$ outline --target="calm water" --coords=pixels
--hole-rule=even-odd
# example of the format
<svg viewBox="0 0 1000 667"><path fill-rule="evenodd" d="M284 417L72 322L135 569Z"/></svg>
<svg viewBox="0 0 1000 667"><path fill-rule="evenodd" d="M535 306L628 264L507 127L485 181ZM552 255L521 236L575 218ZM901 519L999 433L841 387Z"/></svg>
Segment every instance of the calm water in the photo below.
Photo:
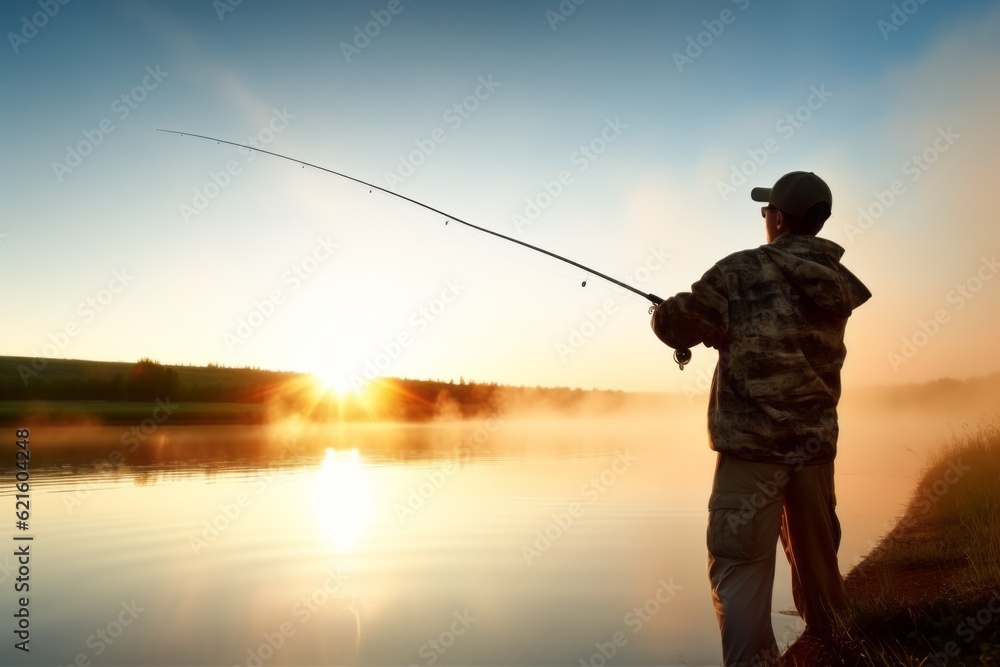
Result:
<svg viewBox="0 0 1000 667"><path fill-rule="evenodd" d="M705 508L714 460L705 443L702 411L680 420L663 418L523 420L455 426L310 428L294 424L266 427L161 427L135 452L122 442L123 427L80 429L36 428L32 434L31 653L13 650L10 629L4 629L3 664L183 665L557 665L602 664L637 665L718 665L718 637L705 571ZM939 444L953 422L926 416L846 420L837 481L844 527L843 570L867 550L905 503L926 449ZM802 630L797 618L780 612L792 608L786 567L779 557L773 623L781 646ZM4 616L12 629L14 557L0 557ZM13 507L11 476L4 475L0 504Z"/></svg>

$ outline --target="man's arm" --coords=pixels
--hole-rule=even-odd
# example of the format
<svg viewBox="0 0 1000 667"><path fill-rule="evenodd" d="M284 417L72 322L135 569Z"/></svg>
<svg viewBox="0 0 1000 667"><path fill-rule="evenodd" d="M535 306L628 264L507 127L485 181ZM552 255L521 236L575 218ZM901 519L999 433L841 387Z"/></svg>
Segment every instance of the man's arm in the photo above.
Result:
<svg viewBox="0 0 1000 667"><path fill-rule="evenodd" d="M728 291L723 273L716 264L700 280L693 284L690 292L682 292L667 299L655 309L651 323L654 333L662 342L675 349L692 347L700 342L717 348L728 328Z"/></svg>

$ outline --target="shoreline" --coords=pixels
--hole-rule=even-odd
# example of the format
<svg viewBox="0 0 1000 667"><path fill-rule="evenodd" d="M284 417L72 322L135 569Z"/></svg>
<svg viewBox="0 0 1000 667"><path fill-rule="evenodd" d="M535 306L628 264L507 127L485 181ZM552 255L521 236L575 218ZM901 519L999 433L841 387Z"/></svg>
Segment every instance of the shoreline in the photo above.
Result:
<svg viewBox="0 0 1000 667"><path fill-rule="evenodd" d="M985 427L940 451L917 484L903 516L870 553L844 577L849 607L835 636L825 637L806 632L789 647L782 659L781 665L818 667L824 665L849 666L898 665L928 667L967 665L1000 665L1000 425Z"/></svg>

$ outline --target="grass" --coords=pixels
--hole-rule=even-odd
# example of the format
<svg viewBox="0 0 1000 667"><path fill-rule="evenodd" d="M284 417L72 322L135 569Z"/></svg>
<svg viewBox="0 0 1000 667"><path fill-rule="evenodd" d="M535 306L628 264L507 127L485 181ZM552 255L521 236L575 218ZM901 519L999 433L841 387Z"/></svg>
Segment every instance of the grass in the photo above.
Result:
<svg viewBox="0 0 1000 667"><path fill-rule="evenodd" d="M0 401L0 424L17 426L22 425L32 426L38 424L76 425L99 424L140 424L144 419L158 417L162 419L164 413L160 410L155 402L138 402L82 400L54 401ZM256 424L266 422L266 406L261 404L216 402L184 402L171 411L170 422L176 424Z"/></svg>
<svg viewBox="0 0 1000 667"><path fill-rule="evenodd" d="M837 637L822 650L827 664L840 665L928 667L979 665L1000 665L1000 425L994 424L959 438L937 454L926 470L898 524L846 578L849 607ZM794 664L817 664L796 660Z"/></svg>

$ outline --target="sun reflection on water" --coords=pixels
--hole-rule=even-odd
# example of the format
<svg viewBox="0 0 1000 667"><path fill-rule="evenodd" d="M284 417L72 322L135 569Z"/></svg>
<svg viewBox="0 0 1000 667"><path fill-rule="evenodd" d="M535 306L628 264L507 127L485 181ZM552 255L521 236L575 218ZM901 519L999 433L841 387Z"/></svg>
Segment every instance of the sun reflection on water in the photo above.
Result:
<svg viewBox="0 0 1000 667"><path fill-rule="evenodd" d="M345 552L352 549L363 535L372 515L373 501L370 475L358 450L339 451L327 448L323 461L313 480L313 510L319 530L336 552Z"/></svg>

